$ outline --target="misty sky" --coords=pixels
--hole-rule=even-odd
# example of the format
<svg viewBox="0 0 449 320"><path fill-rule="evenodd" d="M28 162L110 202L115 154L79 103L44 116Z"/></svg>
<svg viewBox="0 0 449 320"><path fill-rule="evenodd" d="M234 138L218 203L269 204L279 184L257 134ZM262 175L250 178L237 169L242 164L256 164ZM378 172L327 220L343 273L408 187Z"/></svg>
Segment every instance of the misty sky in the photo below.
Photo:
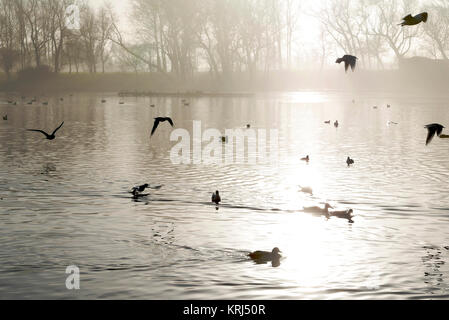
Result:
<svg viewBox="0 0 449 320"><path fill-rule="evenodd" d="M120 25L124 28L129 29L131 25L128 17L130 9L130 0L88 0L95 8L106 2L112 3L120 20ZM314 38L318 36L318 29L319 25L315 18L311 17L307 15L304 15L301 20L298 24L301 38L305 40L304 41L309 43L314 41ZM301 2L305 12L318 9L324 0L297 0Z"/></svg>
<svg viewBox="0 0 449 320"><path fill-rule="evenodd" d="M296 0L301 2L301 16L298 22L293 45L293 51L310 60L314 60L320 45L320 22L310 14L314 12L319 12L321 8L327 0ZM132 22L129 17L131 8L131 0L88 0L94 7L98 7L105 2L111 2L119 19L119 25L121 30L127 41L133 42L133 33ZM419 49L419 45L414 44L408 54L410 56L420 55ZM422 9L425 9L425 5L433 2L433 0L423 0L419 2ZM401 18L409 13L397 13L398 17L398 24ZM337 49L334 55L341 55L347 53ZM385 54L393 60L394 58L393 53L391 52ZM415 14L420 12L410 12Z"/></svg>

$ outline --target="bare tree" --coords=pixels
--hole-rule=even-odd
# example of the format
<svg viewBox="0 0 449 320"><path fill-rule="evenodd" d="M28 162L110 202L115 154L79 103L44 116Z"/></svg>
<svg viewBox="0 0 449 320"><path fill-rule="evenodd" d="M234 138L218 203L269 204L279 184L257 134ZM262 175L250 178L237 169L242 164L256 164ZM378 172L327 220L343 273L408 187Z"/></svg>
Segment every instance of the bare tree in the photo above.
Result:
<svg viewBox="0 0 449 320"><path fill-rule="evenodd" d="M378 36L385 40L390 48L394 53L398 61L404 58L411 48L413 40L420 34L420 27L402 27L397 25L403 16L397 12L412 12L412 9L417 7L415 0L380 0L375 5L378 15L378 19L373 23L372 30L372 36Z"/></svg>
<svg viewBox="0 0 449 320"><path fill-rule="evenodd" d="M425 32L428 38L430 46L434 56L437 57L438 53L443 59L448 60L449 42L449 1L445 0L441 0L434 3L427 9L431 18L427 22L424 27Z"/></svg>

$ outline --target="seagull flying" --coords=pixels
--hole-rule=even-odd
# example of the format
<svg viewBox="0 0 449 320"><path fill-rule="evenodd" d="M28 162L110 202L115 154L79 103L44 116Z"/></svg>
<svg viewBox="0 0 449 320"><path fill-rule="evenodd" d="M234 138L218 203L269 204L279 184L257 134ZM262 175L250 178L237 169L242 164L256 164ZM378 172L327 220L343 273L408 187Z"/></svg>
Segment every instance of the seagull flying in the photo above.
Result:
<svg viewBox="0 0 449 320"><path fill-rule="evenodd" d="M442 132L445 127L439 124L430 124L425 126L426 129L427 127L428 133L426 141L426 145L428 145L432 140L435 135L440 136Z"/></svg>
<svg viewBox="0 0 449 320"><path fill-rule="evenodd" d="M168 121L173 128L174 124L171 118L167 117L156 117L158 118L153 118L155 119L153 129L152 127L151 136L152 136L156 130L160 122L163 122Z"/></svg>
<svg viewBox="0 0 449 320"><path fill-rule="evenodd" d="M350 65L353 72L354 71L356 66L356 62L358 58L354 56L350 55L345 55L341 58L336 59L336 63L341 64L339 63L344 62L345 64L345 70L347 73L347 71Z"/></svg>
<svg viewBox="0 0 449 320"><path fill-rule="evenodd" d="M415 17L410 14L403 18L403 22L399 25L403 26L408 25L406 26L411 26L416 25L422 22L426 23L426 22L428 18L428 14L427 12L423 12L419 14L418 13Z"/></svg>
<svg viewBox="0 0 449 320"><path fill-rule="evenodd" d="M39 132L45 135L46 137L46 139L51 140L55 139L55 133L63 126L64 122L62 122L61 125L54 130L51 135L48 134L42 130L32 129L27 129L27 131L32 131Z"/></svg>

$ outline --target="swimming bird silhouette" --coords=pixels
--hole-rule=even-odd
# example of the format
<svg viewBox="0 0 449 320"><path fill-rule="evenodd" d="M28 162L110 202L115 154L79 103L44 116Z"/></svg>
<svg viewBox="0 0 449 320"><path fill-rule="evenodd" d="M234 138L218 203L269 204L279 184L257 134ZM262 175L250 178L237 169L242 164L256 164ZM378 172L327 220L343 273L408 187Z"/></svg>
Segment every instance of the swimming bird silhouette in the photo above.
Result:
<svg viewBox="0 0 449 320"><path fill-rule="evenodd" d="M157 128L160 122L163 122L168 121L173 128L174 124L171 118L169 117L156 117L158 118L153 118L155 119L153 127L151 132L151 136L153 135Z"/></svg>
<svg viewBox="0 0 449 320"><path fill-rule="evenodd" d="M311 187L301 187L300 185L301 190L300 191L304 193L306 193L312 195L313 193L313 191Z"/></svg>
<svg viewBox="0 0 449 320"><path fill-rule="evenodd" d="M339 123L337 119L334 124L335 127L337 128L339 125Z"/></svg>
<svg viewBox="0 0 449 320"><path fill-rule="evenodd" d="M221 198L219 194L219 193L218 189L215 193L212 193L212 196L211 201L218 205L221 201Z"/></svg>
<svg viewBox="0 0 449 320"><path fill-rule="evenodd" d="M275 260L279 260L281 257L280 253L282 253L279 248L275 247L271 252L265 251L257 251L249 253L248 255L251 259L255 260L270 261Z"/></svg>
<svg viewBox="0 0 449 320"><path fill-rule="evenodd" d="M307 156L301 159L301 161L304 161L309 162L310 160L309 155L307 155Z"/></svg>
<svg viewBox="0 0 449 320"><path fill-rule="evenodd" d="M332 122L330 120L328 121L323 122L326 124L330 124Z"/></svg>
<svg viewBox="0 0 449 320"><path fill-rule="evenodd" d="M348 166L349 166L353 164L354 164L354 160L349 157L348 157L346 162Z"/></svg>
<svg viewBox="0 0 449 320"><path fill-rule="evenodd" d="M324 209L320 207L315 206L313 207L304 207L304 212L310 213L321 214L319 215L324 215L328 216L329 213L328 210L330 208L334 209L330 204L326 203Z"/></svg>
<svg viewBox="0 0 449 320"><path fill-rule="evenodd" d="M353 72L354 71L356 66L356 62L358 58L354 56L350 55L345 55L341 58L336 59L336 63L341 64L339 63L344 62L345 64L345 70L347 73L347 71L350 65Z"/></svg>
<svg viewBox="0 0 449 320"><path fill-rule="evenodd" d="M353 215L353 210L351 209L343 211L333 211L328 214L332 217L333 216L338 218L345 219L349 220L349 222L354 222L352 221Z"/></svg>
<svg viewBox="0 0 449 320"><path fill-rule="evenodd" d="M27 131L30 131L39 132L45 135L46 137L46 139L51 140L55 139L55 133L63 126L64 122L62 122L60 126L55 129L50 135L45 132L46 131L35 129L27 129Z"/></svg>
<svg viewBox="0 0 449 320"><path fill-rule="evenodd" d="M428 145L432 140L435 135L440 136L442 132L445 127L439 124L435 124L430 124L425 126L426 129L427 127L428 133L426 141L426 145Z"/></svg>
<svg viewBox="0 0 449 320"><path fill-rule="evenodd" d="M246 125L247 129L248 129L252 126L249 124Z"/></svg>
<svg viewBox="0 0 449 320"><path fill-rule="evenodd" d="M3 117L3 121L4 119L5 121L8 120L8 116L6 115L4 115Z"/></svg>
<svg viewBox="0 0 449 320"><path fill-rule="evenodd" d="M134 196L138 196L138 194L142 192L148 187L149 187L149 184L144 184L139 186L133 187L131 192L133 195Z"/></svg>
<svg viewBox="0 0 449 320"><path fill-rule="evenodd" d="M410 14L403 18L403 22L400 24L402 27L408 25L406 26L411 26L416 25L422 22L426 23L428 18L428 14L427 12L423 12L414 16L413 16Z"/></svg>

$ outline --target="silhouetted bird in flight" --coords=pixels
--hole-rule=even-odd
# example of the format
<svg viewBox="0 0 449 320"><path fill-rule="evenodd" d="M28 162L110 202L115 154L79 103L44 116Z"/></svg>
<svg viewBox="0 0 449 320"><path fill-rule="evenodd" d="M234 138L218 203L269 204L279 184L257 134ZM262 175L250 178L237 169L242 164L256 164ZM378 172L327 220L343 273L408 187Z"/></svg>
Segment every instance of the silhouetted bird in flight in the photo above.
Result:
<svg viewBox="0 0 449 320"><path fill-rule="evenodd" d="M144 184L139 186L133 187L131 192L133 195L134 196L138 196L138 194L142 192L147 188L149 187L149 184Z"/></svg>
<svg viewBox="0 0 449 320"><path fill-rule="evenodd" d="M216 192L212 194L212 196L211 201L218 205L221 201L221 198L219 194L219 191L216 191Z"/></svg>
<svg viewBox="0 0 449 320"><path fill-rule="evenodd" d="M423 12L419 14L418 13L415 17L410 14L403 18L403 22L399 25L404 26L411 26L416 25L422 22L426 23L426 22L428 18L428 14L427 12Z"/></svg>
<svg viewBox="0 0 449 320"><path fill-rule="evenodd" d="M350 65L353 72L354 71L356 66L356 62L358 58L354 56L350 55L345 55L341 58L336 59L336 63L341 64L339 63L344 62L345 64L345 70L347 73L347 71Z"/></svg>
<svg viewBox="0 0 449 320"><path fill-rule="evenodd" d="M426 141L426 145L428 145L432 140L435 135L435 134L440 137L442 132L445 127L439 124L430 124L425 126L426 129L427 127L428 133Z"/></svg>
<svg viewBox="0 0 449 320"><path fill-rule="evenodd" d="M32 131L39 132L45 135L46 137L46 139L51 140L55 139L55 133L63 126L64 122L62 122L61 125L54 130L51 135L48 134L42 130L32 129L27 129L27 131Z"/></svg>
<svg viewBox="0 0 449 320"><path fill-rule="evenodd" d="M156 130L160 122L163 122L168 121L173 128L174 124L171 118L167 117L156 117L158 118L153 118L155 119L153 129L152 127L151 136L152 136Z"/></svg>

